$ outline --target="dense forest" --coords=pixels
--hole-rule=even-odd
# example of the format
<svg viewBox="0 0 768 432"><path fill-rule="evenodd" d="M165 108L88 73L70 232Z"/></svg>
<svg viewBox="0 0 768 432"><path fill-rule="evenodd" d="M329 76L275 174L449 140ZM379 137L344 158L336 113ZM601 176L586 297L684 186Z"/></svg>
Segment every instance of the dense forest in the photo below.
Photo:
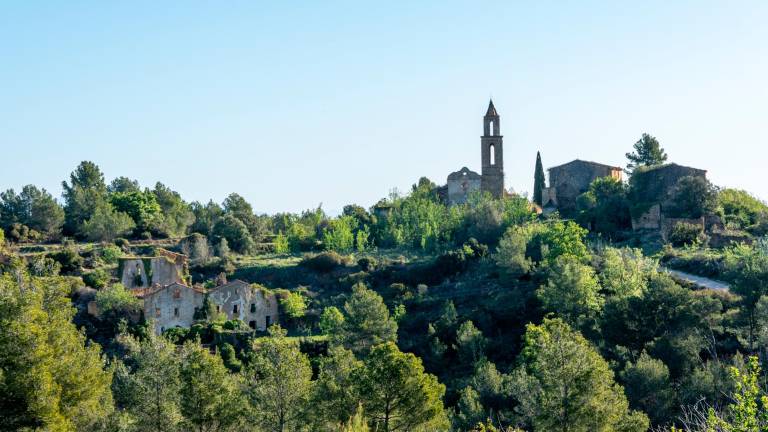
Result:
<svg viewBox="0 0 768 432"><path fill-rule="evenodd" d="M406 195L394 192L369 209L351 203L336 217L316 208L301 213L257 214L243 197L233 192L222 202L190 202L164 184L145 187L126 176L108 182L97 164L83 161L64 182L61 200L32 184L0 195L0 430L81 431L486 431L692 431L768 431L768 253L768 206L745 191L717 187L702 177L683 177L666 197L657 197L638 173L667 163L667 156L655 138L644 134L628 155L627 181L607 177L595 180L570 212L541 213L543 174L540 158L532 171L533 197L512 194L499 200L478 193L461 205L445 205L432 181L422 177ZM149 254L162 247L189 257L188 282L209 290L218 278L236 278L278 294L281 323L259 332L206 306L191 328L171 328L156 336L134 293L118 283L118 259ZM680 222L664 237L632 229L632 218L660 198L672 202L676 219L717 219L713 227ZM729 289L706 289L679 278L670 269L724 282ZM87 312L89 300L102 311L98 317Z"/></svg>

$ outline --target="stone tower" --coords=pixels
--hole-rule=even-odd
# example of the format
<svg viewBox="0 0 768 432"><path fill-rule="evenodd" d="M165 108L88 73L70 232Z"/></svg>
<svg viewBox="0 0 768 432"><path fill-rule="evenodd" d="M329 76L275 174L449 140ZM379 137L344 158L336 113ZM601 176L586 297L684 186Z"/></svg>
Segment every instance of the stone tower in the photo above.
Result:
<svg viewBox="0 0 768 432"><path fill-rule="evenodd" d="M488 192L495 198L501 198L504 194L503 148L503 138L500 132L500 119L491 99L484 120L484 132L481 138L481 156L482 160L481 187L482 192Z"/></svg>

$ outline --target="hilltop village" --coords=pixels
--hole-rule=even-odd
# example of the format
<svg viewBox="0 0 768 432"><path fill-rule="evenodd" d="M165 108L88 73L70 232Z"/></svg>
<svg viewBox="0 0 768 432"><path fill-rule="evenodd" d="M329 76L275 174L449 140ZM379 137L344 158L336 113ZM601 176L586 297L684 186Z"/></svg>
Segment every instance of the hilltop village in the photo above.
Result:
<svg viewBox="0 0 768 432"><path fill-rule="evenodd" d="M339 216L330 216L320 207L297 213L258 214L246 199L234 192L222 202L189 202L162 182L148 188L123 175L108 181L97 164L84 160L63 183L62 202L34 184L0 193L0 411L9 430L143 430L371 431L551 431L568 422L577 430L638 432L682 424L680 418L705 406L718 421L731 422L739 372L757 381L759 359L768 349L768 207L746 191L716 187L707 179L707 170L671 163L659 140L647 133L629 142L626 165L576 160L545 170L539 153L530 175L534 185L530 199L504 188L504 145L499 112L492 101L483 115L479 173L465 166L449 174L442 185L421 177L406 194L393 193L369 208L349 203ZM45 399L27 383L45 375Z"/></svg>

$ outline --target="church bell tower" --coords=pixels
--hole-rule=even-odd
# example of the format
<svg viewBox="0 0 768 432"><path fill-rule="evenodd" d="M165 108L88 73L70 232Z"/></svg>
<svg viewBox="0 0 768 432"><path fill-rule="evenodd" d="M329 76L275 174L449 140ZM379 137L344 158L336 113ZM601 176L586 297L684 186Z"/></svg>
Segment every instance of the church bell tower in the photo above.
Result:
<svg viewBox="0 0 768 432"><path fill-rule="evenodd" d="M481 138L481 157L482 161L481 188L482 192L488 192L495 198L500 198L504 196L503 146L503 138L500 132L500 119L491 99L483 120L484 126L484 132Z"/></svg>

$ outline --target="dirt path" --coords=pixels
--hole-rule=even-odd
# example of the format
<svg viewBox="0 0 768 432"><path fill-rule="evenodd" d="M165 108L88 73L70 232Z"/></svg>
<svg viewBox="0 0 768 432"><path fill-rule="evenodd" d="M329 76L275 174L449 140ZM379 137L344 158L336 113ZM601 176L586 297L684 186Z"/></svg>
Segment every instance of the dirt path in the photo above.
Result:
<svg viewBox="0 0 768 432"><path fill-rule="evenodd" d="M672 277L695 285L701 288L719 290L729 290L729 285L724 282L711 279L676 270L665 268L665 269Z"/></svg>

